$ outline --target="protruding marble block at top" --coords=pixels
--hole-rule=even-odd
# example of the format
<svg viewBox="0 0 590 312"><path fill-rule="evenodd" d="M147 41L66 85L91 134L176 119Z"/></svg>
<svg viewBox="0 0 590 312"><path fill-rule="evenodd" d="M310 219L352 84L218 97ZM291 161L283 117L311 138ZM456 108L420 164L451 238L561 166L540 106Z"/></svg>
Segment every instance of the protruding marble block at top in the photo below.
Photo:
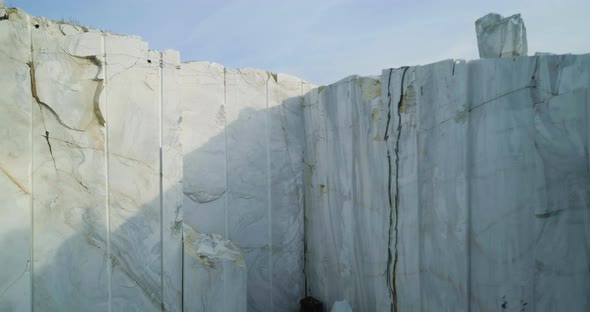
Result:
<svg viewBox="0 0 590 312"><path fill-rule="evenodd" d="M505 18L498 14L494 13L490 13L475 21L479 52L480 58L496 58L522 56L527 56L527 47L526 28L520 14L516 14L509 17Z"/></svg>
<svg viewBox="0 0 590 312"><path fill-rule="evenodd" d="M184 311L213 312L247 312L247 272L245 262L240 250L234 243L216 234L204 234L184 223L183 227L184 237Z"/></svg>

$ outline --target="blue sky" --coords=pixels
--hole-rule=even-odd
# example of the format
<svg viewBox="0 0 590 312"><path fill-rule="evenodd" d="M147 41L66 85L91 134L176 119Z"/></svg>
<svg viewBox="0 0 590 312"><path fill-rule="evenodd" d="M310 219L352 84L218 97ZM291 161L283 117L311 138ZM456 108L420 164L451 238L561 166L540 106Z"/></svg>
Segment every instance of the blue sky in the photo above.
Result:
<svg viewBox="0 0 590 312"><path fill-rule="evenodd" d="M316 84L329 84L351 74L378 75L383 68L425 64L449 58L473 59L478 57L474 20L490 12L496 12L506 16L520 12L524 19L528 34L529 55L536 52L573 53L590 53L590 1L586 0L490 0L486 1L450 0L445 1L351 0L305 0L291 1L235 0L231 1L177 0L158 1L148 0L5 0L7 5L21 8L33 15L54 19L75 20L81 24L122 34L139 35L155 50L174 49L180 51L183 61L194 60L214 61L232 67L255 67L297 76Z"/></svg>

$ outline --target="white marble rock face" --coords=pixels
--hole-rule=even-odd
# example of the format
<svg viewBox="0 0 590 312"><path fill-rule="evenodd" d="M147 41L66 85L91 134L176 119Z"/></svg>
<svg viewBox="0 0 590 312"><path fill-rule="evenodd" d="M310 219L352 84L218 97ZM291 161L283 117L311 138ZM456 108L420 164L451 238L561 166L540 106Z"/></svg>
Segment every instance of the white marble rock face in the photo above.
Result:
<svg viewBox="0 0 590 312"><path fill-rule="evenodd" d="M9 20L0 21L0 62L2 66L0 73L0 127L0 186L0 251L0 311L29 311L31 304L31 261L32 227L31 223L32 183L30 168L32 155L31 148L31 135L32 103L30 67L31 57L31 20L21 12L12 11Z"/></svg>
<svg viewBox="0 0 590 312"><path fill-rule="evenodd" d="M167 50L161 53L161 86L162 90L161 119L161 140L162 152L161 156L162 166L162 238L163 298L164 308L169 311L182 311L183 250L182 241L183 201L183 159L180 126L181 121L180 68L180 56L177 51Z"/></svg>
<svg viewBox="0 0 590 312"><path fill-rule="evenodd" d="M388 250L391 211L388 201L387 190L389 174L387 163L386 135L388 110L381 98L381 84L380 79L351 76L332 85L313 90L305 96L304 106L305 136L305 200L306 262L307 294L321 300L328 308L337 300L347 300L355 311L389 311L391 307L391 290L388 286L388 278L394 274L386 269L391 261Z"/></svg>
<svg viewBox="0 0 590 312"><path fill-rule="evenodd" d="M6 223L0 236L3 266L0 270L0 310L17 311L41 310L46 311L105 311L110 306L113 311L181 311L182 258L180 202L181 198L182 158L178 129L180 114L178 97L174 97L179 58L176 52L148 52L147 45L136 38L111 35L78 26L30 17L17 9L9 9L9 20L0 21L1 59L3 66L0 87L11 101L0 106L3 112L2 132L11 139L2 141L0 164L2 169L1 220ZM163 84L163 77L167 77L169 84ZM160 59L166 64L160 67Z"/></svg>
<svg viewBox="0 0 590 312"><path fill-rule="evenodd" d="M184 311L215 312L243 312L247 311L247 269L240 248L230 241L217 234L204 234L184 223L184 265L185 269L184 282Z"/></svg>
<svg viewBox="0 0 590 312"><path fill-rule="evenodd" d="M33 261L32 289L33 293L33 309L51 311L86 309L90 311L100 311L107 308L106 242L107 232L105 212L106 177L104 143L104 119L97 107L103 84L102 67L96 56L103 53L101 46L102 40L101 34L97 32L90 33L81 28L73 27L69 34L65 35L57 23L40 18L32 20L31 34L32 120L32 157L33 203L32 209ZM87 302L96 302L93 306L87 308Z"/></svg>
<svg viewBox="0 0 590 312"><path fill-rule="evenodd" d="M478 19L475 23L480 58L500 58L507 57L526 56L528 48L526 30L523 20L519 13L505 18L498 14L494 13L490 13Z"/></svg>
<svg viewBox="0 0 590 312"><path fill-rule="evenodd" d="M181 64L177 51L153 52L139 38L115 35L30 16L16 9L6 9L9 18L0 20L0 216L0 311L181 311L183 301L186 310L223 311L296 311L299 299L306 294L321 299L326 307L345 299L357 311L494 311L498 310L589 311L590 187L590 55L545 55L466 62L449 60L428 65L384 70L380 78L352 76L318 89L294 77L252 69L231 69L205 62ZM478 25L500 25L520 37L500 37L511 42L500 56L526 55L523 25L516 16L503 20L490 15Z"/></svg>
<svg viewBox="0 0 590 312"><path fill-rule="evenodd" d="M402 83L403 70L393 70L390 83L384 78L390 75L389 69L383 72L384 82L391 86L393 101L415 96L415 100L402 102L401 119L399 179L399 229L398 250L400 261L411 265L398 267L397 283L399 309L492 311L504 308L515 309L584 311L588 309L587 294L590 288L587 270L590 260L584 251L589 247L588 222L588 198L590 188L588 122L590 55L573 56L568 55L465 62L446 61L408 69Z"/></svg>
<svg viewBox="0 0 590 312"><path fill-rule="evenodd" d="M554 55L509 59L493 59L468 62L450 60L424 66L383 70L381 96L365 103L359 95L359 78L352 77L327 87L314 90L305 97L306 232L308 293L329 305L345 298L354 309L382 310L415 311L440 311L521 309L583 311L588 309L587 293L590 289L588 248L590 239L588 228L590 177L588 114L590 81L590 59L588 55ZM363 108L367 113L354 115L355 107ZM389 185L389 190L377 191L379 185ZM383 305L374 309L371 305L379 302Z"/></svg>
<svg viewBox="0 0 590 312"><path fill-rule="evenodd" d="M248 311L297 310L299 299L304 296L303 253L303 184L301 170L301 161L303 145L302 112L302 93L312 88L309 84L293 77L252 69L232 69L206 62L193 62L182 65L181 76L183 121L181 125L184 156L184 208L185 222L200 229L205 233L218 233L232 240L243 250L248 269Z"/></svg>

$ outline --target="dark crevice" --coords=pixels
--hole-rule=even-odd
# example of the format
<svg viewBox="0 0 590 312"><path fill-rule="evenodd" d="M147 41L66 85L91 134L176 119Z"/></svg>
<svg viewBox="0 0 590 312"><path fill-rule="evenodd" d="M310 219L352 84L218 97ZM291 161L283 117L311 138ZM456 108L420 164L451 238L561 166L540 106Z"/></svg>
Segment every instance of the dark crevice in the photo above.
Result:
<svg viewBox="0 0 590 312"><path fill-rule="evenodd" d="M399 209L399 158L400 160L399 153L400 151L399 146L401 135L402 126L401 119L401 109L403 98L403 85L405 76L407 71L410 68L405 66L402 76L400 84L400 97L397 111L398 123L396 143L395 150L395 166L396 170L395 179L395 216L395 224L394 229L395 241L394 248L395 256L394 254L393 275L393 288L394 294L393 299L394 311L397 311L397 289L395 279L397 275L398 251L398 243L399 237L398 233Z"/></svg>
<svg viewBox="0 0 590 312"><path fill-rule="evenodd" d="M388 255L387 270L387 284L392 297L391 312L397 312L397 289L396 280L398 257L398 231L399 209L399 146L402 126L401 121L401 109L403 98L403 85L407 71L410 67L403 67L403 71L400 84L401 85L400 94L397 110L397 132L394 152L395 154L395 180L393 182L391 154L389 149L387 150L388 170L388 201L390 210L389 223ZM391 89L391 80L393 69L390 68L388 86L388 108L389 108L384 139L386 142L389 137L389 125L391 121L391 106L392 102ZM395 195L392 199L391 188L395 181ZM393 241L393 251L392 248L392 239Z"/></svg>
<svg viewBox="0 0 590 312"><path fill-rule="evenodd" d="M388 245L388 258L386 270L386 278L387 284L390 294L393 300L394 292L392 284L393 279L394 279L391 273L391 269L393 264L393 253L391 248L392 244L392 217L393 209L391 193L391 159L389 149L387 149L388 171L388 200L390 212L389 218ZM386 141L388 137L388 131L391 115L391 104L392 102L390 86L391 88L391 78L393 70L394 69L390 69L389 73L388 88L388 104L389 110L388 114L384 138ZM391 307L391 311L394 312L394 305L392 300Z"/></svg>
<svg viewBox="0 0 590 312"><path fill-rule="evenodd" d="M42 107L44 106L55 114L48 105L40 101L38 97L36 88L35 77L34 63L32 61L27 64L30 70L31 92L33 97L36 101L39 106L40 113L42 121L45 131L45 135L41 135L46 139L49 149L50 154L52 158L55 169L57 170L55 159L52 151L52 147L49 141L49 133L45 124L43 115L43 111Z"/></svg>
<svg viewBox="0 0 590 312"><path fill-rule="evenodd" d="M46 135L41 135L45 138L48 145L50 154L52 158L54 165L54 166L57 170L55 159L52 151L52 147L50 142L49 139L49 133L46 129L45 134Z"/></svg>

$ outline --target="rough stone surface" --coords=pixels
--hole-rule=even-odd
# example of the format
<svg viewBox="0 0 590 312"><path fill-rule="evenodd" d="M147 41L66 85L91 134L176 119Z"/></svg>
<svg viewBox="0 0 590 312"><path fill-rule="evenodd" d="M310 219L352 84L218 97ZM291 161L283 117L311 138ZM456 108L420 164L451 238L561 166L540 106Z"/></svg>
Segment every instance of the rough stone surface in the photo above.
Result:
<svg viewBox="0 0 590 312"><path fill-rule="evenodd" d="M494 13L490 13L482 17L476 21L476 31L480 58L497 58L523 56L527 56L527 40L525 24L519 13L505 18L498 14Z"/></svg>
<svg viewBox="0 0 590 312"><path fill-rule="evenodd" d="M247 311L247 269L240 248L233 243L216 234L204 234L184 223L184 262L186 273L184 277L184 311L213 312L227 312L231 311L242 312Z"/></svg>

